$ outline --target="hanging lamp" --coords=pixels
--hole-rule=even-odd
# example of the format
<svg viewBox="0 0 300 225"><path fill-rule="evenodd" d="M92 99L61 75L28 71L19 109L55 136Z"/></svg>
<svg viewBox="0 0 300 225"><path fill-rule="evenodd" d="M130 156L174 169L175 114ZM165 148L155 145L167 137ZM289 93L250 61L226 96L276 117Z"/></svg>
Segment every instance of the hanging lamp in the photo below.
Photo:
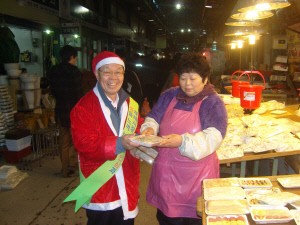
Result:
<svg viewBox="0 0 300 225"><path fill-rule="evenodd" d="M232 20L233 19L240 20L248 20L252 21L261 19L265 19L273 16L274 14L272 12L268 11L257 11L253 10L255 11L248 11L244 13L238 13L231 15Z"/></svg>
<svg viewBox="0 0 300 225"><path fill-rule="evenodd" d="M254 27L260 26L260 23L255 22L251 21L239 21L235 22L229 22L225 23L225 25L230 26L242 26L242 27L244 26L247 27L245 26Z"/></svg>
<svg viewBox="0 0 300 225"><path fill-rule="evenodd" d="M244 7L238 10L238 11L243 13L244 12L256 10L259 11L266 11L275 10L287 7L291 5L288 0L256 0L251 2L253 2L253 4L247 7Z"/></svg>

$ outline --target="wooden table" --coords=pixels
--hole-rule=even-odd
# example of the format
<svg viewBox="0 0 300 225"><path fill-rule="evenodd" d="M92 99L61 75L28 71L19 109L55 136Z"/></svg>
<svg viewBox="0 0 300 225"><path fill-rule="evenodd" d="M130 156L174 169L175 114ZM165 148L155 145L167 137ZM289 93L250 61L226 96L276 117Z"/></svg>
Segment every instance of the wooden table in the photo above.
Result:
<svg viewBox="0 0 300 225"><path fill-rule="evenodd" d="M294 155L299 155L300 153L300 148L299 150L291 151L287 151L279 152L271 151L260 153L248 153L241 157L220 160L220 164L233 164L232 167L232 174L234 177L236 173L235 170L236 163L241 163L240 175L238 176L243 177L245 177L246 173L246 162L249 161L255 161L254 164L254 171L253 173L256 177L258 174L259 164L259 160L266 159L271 159L273 160L272 171L272 176L273 176L277 175L278 167L278 158L281 157L289 156Z"/></svg>
<svg viewBox="0 0 300 225"><path fill-rule="evenodd" d="M232 176L235 176L236 172L235 173L236 163L241 163L240 175L238 176L243 177L245 177L246 173L246 162L249 161L255 161L254 164L254 170L253 174L256 176L258 175L259 161L260 160L265 159L269 159L273 160L272 171L272 176L277 175L278 167L278 158L281 157L289 156L294 155L300 155L300 146L299 145L299 150L279 152L271 151L259 153L246 153L243 157L239 157L230 159L226 159L220 160L220 164L232 164ZM271 116L275 118L284 118L292 120L296 122L300 122L300 117L296 116L294 112L298 109L299 105L295 105L291 105L284 108L283 110L287 111L286 113L279 115L268 113L262 114L266 116Z"/></svg>
<svg viewBox="0 0 300 225"><path fill-rule="evenodd" d="M271 176L265 176L270 179L274 187L278 187L281 191L286 191L294 193L300 195L300 188L284 188L277 182L277 178L297 177L299 177L299 174L294 174L292 175ZM197 215L201 217L202 217L202 224L205 225L206 225L206 219L207 215L205 212L205 201L203 197L203 190L202 192L202 196L198 198L197 203ZM248 222L249 220L249 225L256 225L256 224L252 219L250 214L247 214ZM286 225L296 225L295 221L293 220L292 220L288 223L283 223ZM271 225L269 222L268 225ZM278 223L276 224L278 225Z"/></svg>

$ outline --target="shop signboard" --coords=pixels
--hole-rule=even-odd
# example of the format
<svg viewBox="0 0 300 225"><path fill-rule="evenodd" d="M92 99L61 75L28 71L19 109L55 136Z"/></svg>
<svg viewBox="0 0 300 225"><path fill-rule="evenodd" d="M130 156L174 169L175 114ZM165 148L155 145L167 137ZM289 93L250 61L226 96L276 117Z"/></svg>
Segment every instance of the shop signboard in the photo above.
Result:
<svg viewBox="0 0 300 225"><path fill-rule="evenodd" d="M61 34L64 35L73 35L75 34L80 35L80 24L78 23L61 23Z"/></svg>

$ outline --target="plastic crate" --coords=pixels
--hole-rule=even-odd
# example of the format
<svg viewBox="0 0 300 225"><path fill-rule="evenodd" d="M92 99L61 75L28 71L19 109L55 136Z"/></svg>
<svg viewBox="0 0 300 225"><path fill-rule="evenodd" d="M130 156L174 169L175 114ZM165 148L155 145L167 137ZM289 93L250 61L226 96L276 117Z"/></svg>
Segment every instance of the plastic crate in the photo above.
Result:
<svg viewBox="0 0 300 225"><path fill-rule="evenodd" d="M19 139L5 139L6 147L8 150L9 151L19 151L26 148L31 145L31 140L32 136L30 135Z"/></svg>

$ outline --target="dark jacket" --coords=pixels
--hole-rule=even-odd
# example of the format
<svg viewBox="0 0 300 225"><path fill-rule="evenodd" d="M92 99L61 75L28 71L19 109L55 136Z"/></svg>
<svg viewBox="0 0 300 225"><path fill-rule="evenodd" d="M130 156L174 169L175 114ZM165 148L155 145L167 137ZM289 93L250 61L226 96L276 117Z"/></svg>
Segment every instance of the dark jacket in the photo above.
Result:
<svg viewBox="0 0 300 225"><path fill-rule="evenodd" d="M51 93L55 97L56 101L55 113L57 121L64 127L70 127L70 112L71 110L83 95L82 84L82 75L79 69L75 66L69 63L61 63L51 68L47 75L49 80Z"/></svg>

